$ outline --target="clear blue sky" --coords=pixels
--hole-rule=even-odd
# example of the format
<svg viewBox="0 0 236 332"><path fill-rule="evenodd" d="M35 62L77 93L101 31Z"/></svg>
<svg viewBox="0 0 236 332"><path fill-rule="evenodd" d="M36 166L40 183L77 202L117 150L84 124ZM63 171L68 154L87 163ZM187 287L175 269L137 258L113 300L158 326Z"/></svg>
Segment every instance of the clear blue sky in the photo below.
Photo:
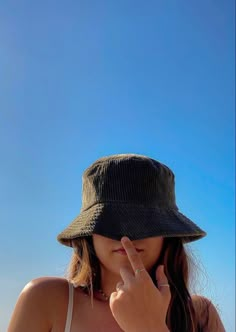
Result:
<svg viewBox="0 0 236 332"><path fill-rule="evenodd" d="M99 157L110 154L131 152L149 155L169 165L176 175L177 202L181 211L191 218L207 231L209 236L191 246L204 268L198 286L202 294L209 296L219 307L227 332L234 332L235 292L234 278L235 246L234 203L234 137L235 133L234 98L234 1L196 1L96 1L25 1L1 1L0 22L0 145L0 223L1 233L0 256L1 271L0 278L0 332L5 330L19 292L28 281L42 275L63 275L72 251L56 242L56 235L79 213L81 196L81 177L83 170Z"/></svg>

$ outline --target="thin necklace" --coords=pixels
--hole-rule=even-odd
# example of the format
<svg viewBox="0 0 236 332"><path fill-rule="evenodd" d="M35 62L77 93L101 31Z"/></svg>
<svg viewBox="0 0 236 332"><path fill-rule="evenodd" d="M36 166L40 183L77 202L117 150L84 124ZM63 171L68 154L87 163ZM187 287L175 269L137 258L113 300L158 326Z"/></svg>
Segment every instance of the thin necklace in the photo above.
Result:
<svg viewBox="0 0 236 332"><path fill-rule="evenodd" d="M95 290L99 293L100 293L104 301L108 301L110 297L111 296L109 296L105 293L104 293L102 289L97 289L99 290ZM86 287L87 286L79 286L84 290ZM88 295L87 293L86 295Z"/></svg>
<svg viewBox="0 0 236 332"><path fill-rule="evenodd" d="M101 294L105 301L108 301L109 300L109 296L108 295L104 293L102 289L98 289L98 292Z"/></svg>

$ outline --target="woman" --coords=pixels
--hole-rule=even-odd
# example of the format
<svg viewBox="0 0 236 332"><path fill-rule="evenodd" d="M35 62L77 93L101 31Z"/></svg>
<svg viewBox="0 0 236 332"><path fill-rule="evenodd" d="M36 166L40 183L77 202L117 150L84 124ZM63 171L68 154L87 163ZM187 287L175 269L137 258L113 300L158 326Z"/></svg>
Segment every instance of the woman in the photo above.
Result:
<svg viewBox="0 0 236 332"><path fill-rule="evenodd" d="M168 167L148 157L134 154L120 154L99 159L84 172L82 206L79 216L58 236L58 240L63 244L74 248L68 279L54 278L40 278L32 281L23 290L16 305L9 327L8 332L93 332L121 332L221 332L225 331L215 307L208 299L196 295L190 296L188 288L189 275L188 261L183 244L202 238L206 233L189 219L179 212L175 202L174 175Z"/></svg>

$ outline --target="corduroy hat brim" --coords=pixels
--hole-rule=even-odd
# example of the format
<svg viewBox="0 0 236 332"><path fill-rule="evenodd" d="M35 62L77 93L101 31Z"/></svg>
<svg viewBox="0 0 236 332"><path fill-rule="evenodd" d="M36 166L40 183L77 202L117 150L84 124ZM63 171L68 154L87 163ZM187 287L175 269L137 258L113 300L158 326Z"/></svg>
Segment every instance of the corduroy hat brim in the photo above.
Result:
<svg viewBox="0 0 236 332"><path fill-rule="evenodd" d="M65 230L60 233L57 238L60 243L68 246L72 246L71 240L80 237L91 236L93 233L102 235L116 240L120 240L122 236L127 236L132 240L136 240L154 236L173 237L181 237L185 243L194 241L203 237L207 234L193 222L177 210L169 208L143 207L140 205L122 204L110 203L98 203L80 213Z"/></svg>

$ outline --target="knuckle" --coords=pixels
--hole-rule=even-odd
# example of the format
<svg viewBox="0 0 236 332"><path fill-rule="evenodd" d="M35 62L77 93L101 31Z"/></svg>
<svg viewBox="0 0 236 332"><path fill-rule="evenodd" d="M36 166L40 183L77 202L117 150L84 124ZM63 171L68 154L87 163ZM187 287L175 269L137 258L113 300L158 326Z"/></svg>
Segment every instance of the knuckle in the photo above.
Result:
<svg viewBox="0 0 236 332"><path fill-rule="evenodd" d="M149 282L151 286L152 285L152 281L148 273L142 273L141 275L142 281L143 281L149 284Z"/></svg>
<svg viewBox="0 0 236 332"><path fill-rule="evenodd" d="M137 267L139 268L140 263L139 265L140 262L137 256L132 256L132 261L135 265L139 266Z"/></svg>
<svg viewBox="0 0 236 332"><path fill-rule="evenodd" d="M138 261L138 260L136 256L130 256L129 259L130 262L136 265L137 265ZM139 266L138 267L139 269Z"/></svg>
<svg viewBox="0 0 236 332"><path fill-rule="evenodd" d="M166 291L163 295L164 295L164 297L168 303L170 302L171 298L171 293L169 289L167 290Z"/></svg>

